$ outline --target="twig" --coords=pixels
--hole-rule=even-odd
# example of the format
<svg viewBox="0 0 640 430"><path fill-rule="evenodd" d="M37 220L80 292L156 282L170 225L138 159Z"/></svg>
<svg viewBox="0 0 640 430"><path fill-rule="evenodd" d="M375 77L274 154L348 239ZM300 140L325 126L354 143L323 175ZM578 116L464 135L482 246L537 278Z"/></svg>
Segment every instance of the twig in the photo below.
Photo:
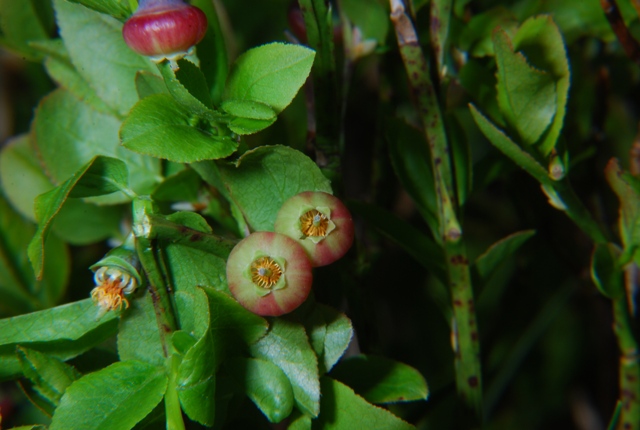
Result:
<svg viewBox="0 0 640 430"><path fill-rule="evenodd" d="M453 168L447 139L437 96L429 74L427 62L418 42L416 31L400 0L390 0L391 10L391 20L395 28L400 52L403 60L414 100L417 106L432 157L432 165L438 209L439 231L438 241L443 246L448 277L448 285L453 305L452 342L455 358L456 385L460 397L465 405L474 411L474 421L479 424L482 420L482 384L479 339L468 260L460 226L456 213L457 202L454 190Z"/></svg>
<svg viewBox="0 0 640 430"><path fill-rule="evenodd" d="M618 7L616 0L600 0L601 6L616 36L620 42L628 57L639 65L640 65L640 45L637 40L634 39L626 25ZM638 9L640 9L640 2L634 0L634 6Z"/></svg>

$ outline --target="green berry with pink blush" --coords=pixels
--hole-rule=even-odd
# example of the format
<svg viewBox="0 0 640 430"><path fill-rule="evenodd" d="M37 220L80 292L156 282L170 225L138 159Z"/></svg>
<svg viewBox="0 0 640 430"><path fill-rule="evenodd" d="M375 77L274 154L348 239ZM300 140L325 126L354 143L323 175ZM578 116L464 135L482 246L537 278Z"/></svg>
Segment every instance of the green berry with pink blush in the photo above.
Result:
<svg viewBox="0 0 640 430"><path fill-rule="evenodd" d="M323 192L306 191L292 197L283 204L277 215L274 227L276 232L286 235L300 243L307 253L314 268L330 264L344 256L352 245L354 238L354 230L352 216L344 204L336 196Z"/></svg>
<svg viewBox="0 0 640 430"><path fill-rule="evenodd" d="M226 269L227 279L230 291L237 301L244 307L254 313L263 316L278 316L291 312L303 303L310 293L312 284L312 267L304 249L294 240L284 235L272 232L255 232L246 237L235 246L228 259Z"/></svg>

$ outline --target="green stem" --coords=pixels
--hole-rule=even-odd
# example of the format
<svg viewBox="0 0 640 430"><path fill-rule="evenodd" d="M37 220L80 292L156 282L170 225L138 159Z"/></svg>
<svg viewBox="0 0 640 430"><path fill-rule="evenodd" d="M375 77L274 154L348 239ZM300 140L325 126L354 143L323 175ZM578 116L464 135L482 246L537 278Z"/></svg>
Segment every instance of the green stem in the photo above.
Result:
<svg viewBox="0 0 640 430"><path fill-rule="evenodd" d="M202 232L170 221L160 215L148 214L145 219L149 229L145 233L145 237L149 239L161 239L167 242L186 246L202 250L217 256L221 258L226 259L237 242L221 238L215 235Z"/></svg>
<svg viewBox="0 0 640 430"><path fill-rule="evenodd" d="M614 319L613 328L616 335L620 352L619 382L620 396L620 401L622 405L618 428L628 430L636 430L640 429L640 351L638 347L638 342L634 334L635 330L626 294L621 297L613 300L613 313Z"/></svg>
<svg viewBox="0 0 640 430"><path fill-rule="evenodd" d="M133 231L136 236L136 249L141 264L147 278L148 288L152 298L164 354L168 358L170 349L168 339L172 332L178 329L177 319L175 315L168 285L165 279L161 258L150 238L144 236L148 229L148 216L155 212L154 203L147 197L141 197L133 200L133 212L134 220Z"/></svg>
<svg viewBox="0 0 640 430"><path fill-rule="evenodd" d="M415 29L400 0L390 0L391 10L391 20L395 27L400 53L402 57L412 92L422 123L431 154L439 222L439 240L444 250L449 288L453 305L452 342L455 358L456 386L460 397L465 406L473 410L473 421L477 424L482 421L482 381L479 339L469 265L460 225L456 213L457 201L455 193L453 167L445 129L435 88L430 79L428 63L420 47Z"/></svg>
<svg viewBox="0 0 640 430"><path fill-rule="evenodd" d="M340 124L341 112L335 58L335 52L333 40L333 26L331 10L326 0L299 0L300 9L302 13L306 28L308 45L317 52L312 72L313 80L313 92L316 130L310 130L310 134L316 154L316 162L328 178L334 181L340 182L341 134Z"/></svg>
<svg viewBox="0 0 640 430"><path fill-rule="evenodd" d="M180 360L178 354L172 354L170 358L168 358L169 372L169 379L167 389L165 396L166 426L167 430L185 430L185 426L179 401L177 390L177 386L176 375L178 375Z"/></svg>

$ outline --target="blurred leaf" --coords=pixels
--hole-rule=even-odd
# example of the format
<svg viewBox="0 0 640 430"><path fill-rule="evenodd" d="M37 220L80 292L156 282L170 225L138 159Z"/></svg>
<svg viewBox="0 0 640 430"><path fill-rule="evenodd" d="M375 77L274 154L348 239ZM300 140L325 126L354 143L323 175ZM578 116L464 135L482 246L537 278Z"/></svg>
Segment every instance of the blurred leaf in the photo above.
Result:
<svg viewBox="0 0 640 430"><path fill-rule="evenodd" d="M199 196L198 194L201 183L201 177L192 169L188 168L178 172L173 175L168 177L155 188L151 195L154 201L183 202L196 202Z"/></svg>
<svg viewBox="0 0 640 430"><path fill-rule="evenodd" d="M201 160L224 158L232 154L237 149L238 143L223 133L226 126L199 119L193 124L194 119L168 94L156 94L144 98L134 106L129 115L122 125L120 132L123 146L138 153L166 159L177 162L189 163Z"/></svg>
<svg viewBox="0 0 640 430"><path fill-rule="evenodd" d="M421 400L426 400L429 393L425 379L417 370L410 366L387 358L368 355L358 355L346 359L338 363L330 375L333 378L339 380L353 388L357 394L372 403L388 403Z"/></svg>
<svg viewBox="0 0 640 430"><path fill-rule="evenodd" d="M612 158L608 163L605 169L605 176L610 186L618 198L620 206L618 223L620 236L625 249L625 254L633 254L640 245L640 180L623 171L621 168L617 159Z"/></svg>
<svg viewBox="0 0 640 430"><path fill-rule="evenodd" d="M235 166L228 164L220 164L220 172L231 197L241 210L248 224L256 231L273 231L273 227L277 213L284 202L289 198L303 191L321 191L332 193L330 184L315 163L299 151L280 145L260 147L247 152L240 157Z"/></svg>
<svg viewBox="0 0 640 430"><path fill-rule="evenodd" d="M58 25L60 29L60 34L70 55L71 61L79 72L96 92L99 97L121 115L125 115L138 99L135 84L136 73L141 70L156 72L153 63L145 57L139 55L127 47L122 36L122 24L113 18L82 6L63 0L53 0ZM93 4L102 3L106 8L107 1L94 0ZM129 13L123 12L125 18Z"/></svg>
<svg viewBox="0 0 640 430"><path fill-rule="evenodd" d="M66 391L52 418L50 430L56 430L81 429L85 430L111 428L116 429L130 429L152 411L157 404L161 401L167 386L167 377L161 369L141 362L133 361L123 361L111 365L99 371L86 375L72 384Z"/></svg>
<svg viewBox="0 0 640 430"><path fill-rule="evenodd" d="M618 428L618 424L623 407L623 402L619 400L617 403L610 421L607 427L607 430L615 430Z"/></svg>
<svg viewBox="0 0 640 430"><path fill-rule="evenodd" d="M607 297L611 299L618 299L623 296L625 292L623 276L623 272L618 263L620 251L614 244L607 243L605 244L596 244L592 255L591 266L591 276L594 283L600 292Z"/></svg>
<svg viewBox="0 0 640 430"><path fill-rule="evenodd" d="M59 186L39 196L35 203L35 213L39 223L35 234L28 247L28 255L38 279L42 278L44 259L44 242L50 228L52 220L58 213L65 202L70 197L84 197L107 194L127 187L126 180L128 175L126 165L121 161L113 158L96 156L65 182Z"/></svg>
<svg viewBox="0 0 640 430"><path fill-rule="evenodd" d="M568 99L570 80L570 72L564 38L551 16L547 15L529 18L521 25L513 39L514 49L523 53L529 63L535 68L549 73L555 81L556 107L556 114L548 131L540 144L540 150L543 155L548 155L555 146L563 126ZM535 106L530 105L530 109L535 109Z"/></svg>
<svg viewBox="0 0 640 430"><path fill-rule="evenodd" d="M288 106L309 75L314 60L315 52L302 46L282 43L272 43L248 50L236 59L229 73L224 92L223 100L247 100L265 104L272 107L278 114Z"/></svg>
<svg viewBox="0 0 640 430"><path fill-rule="evenodd" d="M404 188L412 198L421 214L434 234L438 234L438 226L434 179L430 153L428 145L422 132L399 120L390 120L387 127L387 137L390 157L395 172Z"/></svg>
<svg viewBox="0 0 640 430"><path fill-rule="evenodd" d="M81 4L89 8L102 13L108 14L121 21L125 21L132 12L130 8L131 1L127 0L68 0L71 2Z"/></svg>
<svg viewBox="0 0 640 430"><path fill-rule="evenodd" d="M14 208L23 216L32 221L36 221L34 210L34 202L37 196L51 190L54 186L45 175L39 161L30 144L28 136L20 136L5 146L0 153L0 178L4 191ZM93 243L119 233L121 214L120 208L112 207L101 207L78 200L68 200L58 214L52 228L56 235L71 244L78 245ZM89 218L92 223L86 223Z"/></svg>
<svg viewBox="0 0 640 430"><path fill-rule="evenodd" d="M363 39L374 39L381 45L385 43L389 29L389 11L386 3L378 0L346 0L341 2L341 11L345 13L355 26L357 26L362 33Z"/></svg>
<svg viewBox="0 0 640 430"><path fill-rule="evenodd" d="M54 28L53 15L50 0L25 0L21 1L9 0L0 0L0 42L1 45L21 56L33 61L40 61L42 57L42 53L35 49L29 46L29 42L47 39L52 35Z"/></svg>
<svg viewBox="0 0 640 430"><path fill-rule="evenodd" d="M15 353L15 347L19 345L47 353L62 360L66 360L76 356L105 340L116 332L117 326L117 312L109 312L101 320L96 320L97 309L92 300L87 299L80 301L42 311L5 319L0 319L0 380L19 375L21 367Z"/></svg>
<svg viewBox="0 0 640 430"><path fill-rule="evenodd" d="M461 31L458 42L460 48L475 57L494 56L494 46L492 40L492 35L496 27L502 28L511 37L516 31L518 22L513 13L503 6L498 6L474 15L466 24Z"/></svg>
<svg viewBox="0 0 640 430"><path fill-rule="evenodd" d="M322 393L321 414L313 424L313 428L332 430L350 430L354 429L381 430L408 430L416 428L403 421L388 411L367 402L350 388L340 382L324 376L321 380Z"/></svg>
<svg viewBox="0 0 640 430"><path fill-rule="evenodd" d="M135 298L129 297L129 307L123 314L120 320L117 341L118 355L121 361L131 360L135 360L153 365L159 367L164 365L166 360L163 352L160 335L152 300L151 294L145 294L141 297Z"/></svg>
<svg viewBox="0 0 640 430"><path fill-rule="evenodd" d="M142 70L137 73L135 79L136 90L140 100L151 95L164 93L168 95L168 90L162 77L156 75L150 72Z"/></svg>
<svg viewBox="0 0 640 430"><path fill-rule="evenodd" d="M552 76L545 72L532 68L521 53L515 52L509 37L505 31L500 30L493 33L493 38L496 60L498 68L498 103L503 114L511 125L515 127L524 143L531 145L537 142L551 123L557 110L556 99L556 85Z"/></svg>
<svg viewBox="0 0 640 430"><path fill-rule="evenodd" d="M22 215L31 221L35 221L34 207L34 200L40 194L50 190L53 186L44 173L37 157L30 145L29 135L23 135L15 138L6 144L0 153L0 177L4 192L15 208Z"/></svg>
<svg viewBox="0 0 640 430"><path fill-rule="evenodd" d="M580 38L585 36L589 36L604 40L608 42L616 39L602 9L596 1L592 0L587 1L581 0L564 0L560 2L553 0L542 0L533 3L533 10L531 10L530 16L538 14L552 14L554 20L560 28L564 39L569 43L573 43ZM630 6L628 2L618 2L621 9Z"/></svg>
<svg viewBox="0 0 640 430"><path fill-rule="evenodd" d="M537 180L543 185L547 185L553 187L553 182L549 176L546 169L535 159L528 153L522 149L502 131L500 130L484 116L483 116L472 103L470 106L471 112L476 123L482 132L489 141L514 162Z"/></svg>
<svg viewBox="0 0 640 430"><path fill-rule="evenodd" d="M379 207L360 202L353 201L349 201L348 206L352 211L365 221L369 223L385 237L400 247L431 273L432 273L445 284L447 277L444 267L444 258L443 251L431 238L415 228L407 222L400 219L391 213Z"/></svg>
<svg viewBox="0 0 640 430"><path fill-rule="evenodd" d="M42 281L37 281L31 268L25 252L31 237L35 231L35 226L25 221L16 213L11 208L0 193L0 294L2 298L0 302L0 313L7 315L13 315L46 308L56 305L64 293L68 281L70 269L70 259L68 250L65 244L53 236L47 245L47 251L52 253L52 257L45 265L43 271L44 275Z"/></svg>
<svg viewBox="0 0 640 430"><path fill-rule="evenodd" d="M66 389L71 383L80 378L81 374L71 366L64 363L56 358L40 352L22 347L18 347L17 352L21 365L23 375L30 380L31 383L28 388L31 394L37 396L38 405L44 406L47 414L51 416L54 410L58 405L62 396ZM35 400L31 395L31 401Z"/></svg>
<svg viewBox="0 0 640 430"><path fill-rule="evenodd" d="M304 324L309 337L310 342L319 360L319 370L320 374L330 371L342 356L349 345L353 335L353 328L350 319L344 314L331 307L316 303L311 313L305 320Z"/></svg>
<svg viewBox="0 0 640 430"><path fill-rule="evenodd" d="M475 263L479 275L486 280L490 278L502 262L512 255L530 238L537 232L534 230L527 230L514 233L500 240L492 245L481 255L477 259Z"/></svg>
<svg viewBox="0 0 640 430"><path fill-rule="evenodd" d="M203 39L197 46L197 52L207 54L205 55L200 55L200 68L205 77L206 82L210 90L211 99L216 106L220 103L228 73L229 63L224 34L215 4L209 0L193 0L191 4L201 9L207 17L208 25L208 29Z"/></svg>
<svg viewBox="0 0 640 430"><path fill-rule="evenodd" d="M278 423L290 415L294 405L293 391L289 380L282 370L274 364L268 361L253 358L235 357L227 365L229 372L246 394L272 423Z"/></svg>
<svg viewBox="0 0 640 430"><path fill-rule="evenodd" d="M66 90L58 89L45 98L37 109L32 128L35 149L46 171L56 184L61 184L95 156L100 155L117 158L127 165L130 177L128 180L132 189L141 194L148 193L159 179L160 167L158 160L140 156L121 147L117 133L120 123L115 117L95 111L89 105L78 100ZM131 200L122 193L97 200L104 204L120 203Z"/></svg>
<svg viewBox="0 0 640 430"><path fill-rule="evenodd" d="M89 105L98 112L113 115L118 114L98 96L95 91L71 63L66 52L66 58L62 59L57 57L51 56L47 57L44 64L49 75L60 86L72 93L78 99ZM63 49L65 45L61 45Z"/></svg>
<svg viewBox="0 0 640 430"><path fill-rule="evenodd" d="M310 416L303 413L296 409L295 408L290 416L288 427L287 426L287 430L312 430L312 419Z"/></svg>
<svg viewBox="0 0 640 430"><path fill-rule="evenodd" d="M252 355L256 358L260 358L271 362L278 366L287 376L291 383L297 407L306 414L317 417L320 409L320 387L318 379L318 366L317 359L310 345L303 327L296 323L282 319L273 319L268 333L250 348Z"/></svg>

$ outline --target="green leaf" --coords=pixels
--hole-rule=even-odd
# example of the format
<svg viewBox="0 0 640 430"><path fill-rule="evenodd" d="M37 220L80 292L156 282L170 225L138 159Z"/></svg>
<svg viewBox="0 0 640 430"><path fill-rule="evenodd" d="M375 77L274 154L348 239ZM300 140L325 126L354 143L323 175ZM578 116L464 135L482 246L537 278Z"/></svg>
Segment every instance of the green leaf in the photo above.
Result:
<svg viewBox="0 0 640 430"><path fill-rule="evenodd" d="M71 2L81 4L98 12L108 14L121 21L126 20L132 12L130 8L131 1L127 0L68 0Z"/></svg>
<svg viewBox="0 0 640 430"><path fill-rule="evenodd" d="M39 196L35 203L35 213L39 222L37 231L28 247L28 255L38 279L42 277L44 258L44 242L50 228L52 220L58 213L65 202L70 197L84 197L108 194L126 187L126 183L120 182L126 180L127 170L123 162L112 158L96 156L65 182L59 186Z"/></svg>
<svg viewBox="0 0 640 430"><path fill-rule="evenodd" d="M407 401L426 400L429 394L426 382L421 374L413 367L382 357L367 355L358 355L343 360L335 367L330 376L345 383L354 389L356 393L371 403L377 403L381 404Z"/></svg>
<svg viewBox="0 0 640 430"><path fill-rule="evenodd" d="M146 294L142 297L133 299L129 299L130 306L120 319L117 341L118 354L121 361L132 360L136 360L160 367L165 364L165 358L162 347L159 329L152 301L151 294Z"/></svg>
<svg viewBox="0 0 640 430"><path fill-rule="evenodd" d="M54 29L53 12L49 0L26 0L22 1L6 0L0 0L0 9L2 12L0 15L0 45L5 47L21 56L33 61L39 61L42 57L42 53L28 45L30 42L49 38L52 34Z"/></svg>
<svg viewBox="0 0 640 430"><path fill-rule="evenodd" d="M344 314L331 307L317 303L314 307L310 315L305 319L305 327L309 337L310 342L319 360L319 368L320 374L327 372L335 365L345 352L350 342L353 335L353 328L350 319Z"/></svg>
<svg viewBox="0 0 640 430"><path fill-rule="evenodd" d="M15 347L19 345L47 353L62 360L66 360L76 356L96 345L115 334L117 328L116 313L111 311L101 319L96 321L97 309L92 300L88 299L49 309L15 317L0 320L0 380L19 374L21 368L15 353Z"/></svg>
<svg viewBox="0 0 640 430"><path fill-rule="evenodd" d="M214 359L215 350L218 346L214 344L214 339L211 331L206 331L204 335L186 352L179 366L177 385L178 396L184 412L192 419L207 426L213 426L215 415L215 395L217 363Z"/></svg>
<svg viewBox="0 0 640 430"><path fill-rule="evenodd" d="M592 255L591 266L591 276L594 283L600 292L607 297L611 299L618 299L625 294L623 272L618 264L620 252L619 248L610 242L605 244L596 244Z"/></svg>
<svg viewBox="0 0 640 430"><path fill-rule="evenodd" d="M28 389L32 401L36 400L41 407L45 407L48 415L52 415L53 411L58 405L63 394L68 386L76 380L82 375L71 366L64 363L56 358L28 348L18 347L17 353L22 369L23 375L31 381Z"/></svg>
<svg viewBox="0 0 640 430"><path fill-rule="evenodd" d="M209 111L214 107L211 98L204 75L198 67L190 61L185 59L182 59L177 62L179 69L174 71L169 61L164 61L157 65L163 77L169 93L181 104L189 110L195 113L204 113Z"/></svg>
<svg viewBox="0 0 640 430"><path fill-rule="evenodd" d="M0 297L0 313L7 315L13 315L50 307L56 305L64 293L68 281L70 269L70 256L66 245L54 236L47 245L47 252L51 253L52 257L44 267L44 276L41 281L37 281L26 257L25 250L35 230L35 226L27 222L15 212L11 208L0 193Z"/></svg>
<svg viewBox="0 0 640 430"><path fill-rule="evenodd" d="M537 180L543 185L553 187L553 181L549 176L546 169L535 159L527 152L521 148L502 131L500 130L484 116L480 113L474 105L470 104L471 113L477 125L488 140L514 162Z"/></svg>
<svg viewBox="0 0 640 430"><path fill-rule="evenodd" d="M305 413L317 418L320 408L320 386L318 378L318 365L316 356L308 341L304 328L297 323L281 319L273 319L268 334L249 348L253 357L270 361L279 367L287 376L291 383L297 407Z"/></svg>
<svg viewBox="0 0 640 430"><path fill-rule="evenodd" d="M269 106L262 103L249 100L225 100L221 106L224 111L234 116L245 118L261 120L268 120L276 117L276 112Z"/></svg>
<svg viewBox="0 0 640 430"><path fill-rule="evenodd" d="M555 13L553 18L549 15L536 16L528 19L521 25L513 39L515 49L522 52L530 64L537 69L543 70L551 75L555 81L556 105L556 114L551 125L539 146L542 155L548 155L555 146L563 126L565 113L567 107L570 82L570 69L563 35L554 21ZM576 8L580 8L581 5L577 5L573 7L573 14Z"/></svg>
<svg viewBox="0 0 640 430"><path fill-rule="evenodd" d="M536 233L535 230L525 230L510 235L491 245L483 254L479 256L475 263L479 274L485 280L490 278L494 272L503 261L513 254L530 238Z"/></svg>
<svg viewBox="0 0 640 430"><path fill-rule="evenodd" d="M120 129L120 136L124 147L139 153L178 162L190 163L201 160L223 158L229 156L237 149L238 143L225 134L226 126L190 116L169 94L157 94L146 97L135 105Z"/></svg>
<svg viewBox="0 0 640 430"><path fill-rule="evenodd" d="M54 0L53 2L61 35L74 66L96 92L99 97L121 115L125 115L138 100L135 85L135 76L138 71L145 70L154 73L155 69L152 62L145 57L139 55L127 47L122 36L122 24L112 17L64 0ZM94 4L100 1L94 0Z"/></svg>
<svg viewBox="0 0 640 430"><path fill-rule="evenodd" d="M410 430L415 428L386 410L368 403L351 389L340 382L324 376L321 380L322 395L321 406L321 414L314 423L313 428L328 430L349 430L356 429L379 430Z"/></svg>
<svg viewBox="0 0 640 430"><path fill-rule="evenodd" d="M213 310L211 316L210 329L213 334L216 347L215 361L218 364L231 354L243 353L250 345L254 344L266 334L269 325L265 319L247 310L243 307L229 295L209 288L201 288L206 293L209 303L209 309Z"/></svg>
<svg viewBox="0 0 640 430"><path fill-rule="evenodd" d="M209 328L210 320L209 302L207 297L201 289L196 289L192 294L184 291L178 291L175 295L176 308L178 312L179 323L180 329L189 334L195 339L193 343L204 335Z"/></svg>
<svg viewBox="0 0 640 430"><path fill-rule="evenodd" d="M309 75L315 56L315 52L307 48L297 45L278 43L271 43L247 51L239 57L232 66L224 91L223 100L247 100L264 104L269 106L279 113L290 104L294 97Z"/></svg>
<svg viewBox="0 0 640 430"><path fill-rule="evenodd" d="M125 361L113 364L101 370L85 376L73 383L66 391L52 419L50 430L82 429L86 430L111 428L116 429L130 429L152 411L161 400L167 387L167 377L160 369L145 363L134 361Z"/></svg>
<svg viewBox="0 0 640 430"><path fill-rule="evenodd" d="M76 98L66 90L58 89L46 97L37 109L32 127L34 147L47 172L56 184L61 184L95 156L100 155L117 158L126 164L130 173L129 183L132 189L141 194L148 193L159 179L160 167L158 160L140 156L123 148L120 144L117 132L121 122L113 116L98 112ZM102 203L120 203L130 200L126 195L118 194L98 201Z"/></svg>
<svg viewBox="0 0 640 430"><path fill-rule="evenodd" d="M165 249L165 255L171 278L171 283L177 291L193 292L197 286L206 286L230 294L226 280L226 261L218 256L204 250L181 244L168 244Z"/></svg>
<svg viewBox="0 0 640 430"><path fill-rule="evenodd" d="M395 172L403 186L416 204L421 214L434 234L438 236L439 223L437 217L437 206L433 172L429 148L422 132L395 118L387 123L387 136L390 159Z"/></svg>
<svg viewBox="0 0 640 430"><path fill-rule="evenodd" d="M284 202L289 198L303 191L321 191L332 193L329 181L323 175L315 163L300 152L284 146L267 146L257 148L242 155L235 166L227 164L220 165L220 171L231 198L240 209L250 227L257 231L273 231L276 214Z"/></svg>
<svg viewBox="0 0 640 430"><path fill-rule="evenodd" d="M249 135L255 133L264 129L268 127L275 122L276 118L269 119L265 120L238 117L231 120L228 125L230 130L240 135Z"/></svg>
<svg viewBox="0 0 640 430"><path fill-rule="evenodd" d="M293 409L294 403L293 391L289 380L282 370L271 362L259 359L239 357L235 357L226 366L232 376L253 402L263 413L271 423L278 423L290 415Z"/></svg>
<svg viewBox="0 0 640 430"><path fill-rule="evenodd" d="M526 58L520 53L514 53L512 45L506 32L498 29L493 36L494 47L498 69L498 101L502 112L508 121L518 132L524 143L531 145L537 142L551 123L556 112L556 86L553 77L547 73L533 68L528 64Z"/></svg>

